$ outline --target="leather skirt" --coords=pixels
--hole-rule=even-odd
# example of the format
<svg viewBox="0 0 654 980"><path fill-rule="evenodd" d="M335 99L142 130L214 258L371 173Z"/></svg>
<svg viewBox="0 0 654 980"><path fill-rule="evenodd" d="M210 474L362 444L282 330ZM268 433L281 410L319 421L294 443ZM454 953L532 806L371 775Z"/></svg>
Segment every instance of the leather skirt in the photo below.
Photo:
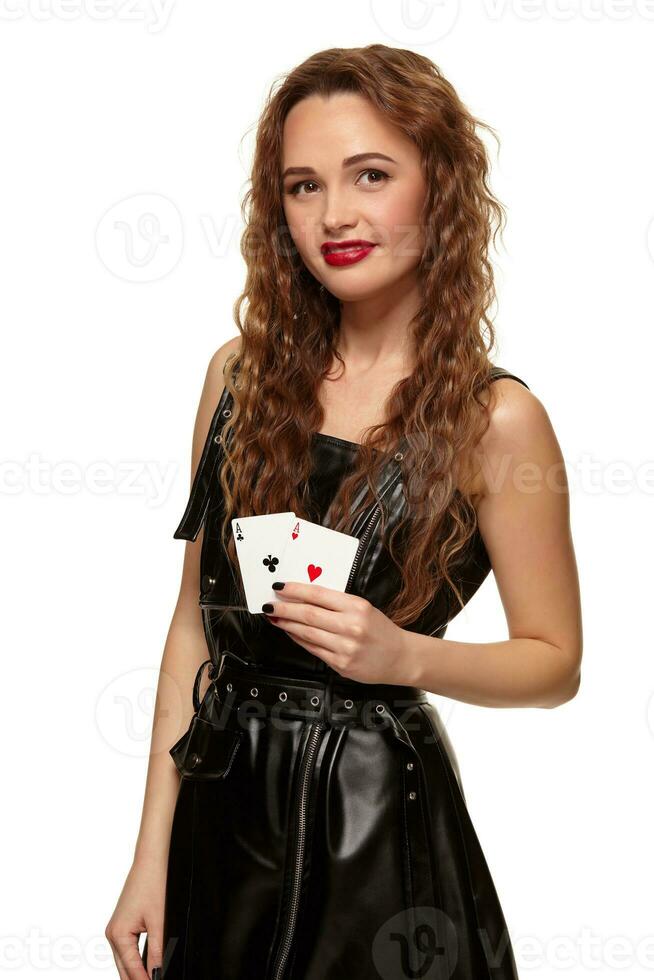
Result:
<svg viewBox="0 0 654 980"><path fill-rule="evenodd" d="M309 678L263 673L226 650L219 665L207 660L199 669L194 689L195 714L187 732L170 750L181 775L171 832L165 904L162 975L165 980L406 980L410 978L470 980L516 980L517 972L503 913L465 803L455 756L437 711L425 691L413 687L360 684L332 672ZM207 663L211 682L200 701L200 678Z"/></svg>

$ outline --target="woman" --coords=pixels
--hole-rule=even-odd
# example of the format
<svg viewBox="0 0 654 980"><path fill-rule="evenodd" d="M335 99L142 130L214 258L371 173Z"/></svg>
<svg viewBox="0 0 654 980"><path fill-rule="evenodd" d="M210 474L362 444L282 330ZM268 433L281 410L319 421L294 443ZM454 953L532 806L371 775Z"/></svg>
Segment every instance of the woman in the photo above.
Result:
<svg viewBox="0 0 654 980"><path fill-rule="evenodd" d="M582 641L577 575L569 525L565 467L546 411L522 380L491 364L493 278L487 250L503 209L487 187L488 161L479 126L434 64L412 51L375 46L319 52L290 73L270 95L259 124L242 248L249 275L235 312L240 334L214 354L207 373L194 432L191 494L174 537L188 540L180 594L164 652L143 816L132 870L106 931L123 977L182 979L319 980L426 977L507 980L518 976L506 922L466 805L455 754L428 691L478 705L554 707L572 698L578 689ZM288 511L359 538L345 591L302 581L276 582L260 614L247 611L231 528L231 518ZM492 566L506 613L510 640L469 644L444 639L447 624L474 594ZM137 937L148 935L141 963ZM206 666L210 683L200 697Z"/></svg>

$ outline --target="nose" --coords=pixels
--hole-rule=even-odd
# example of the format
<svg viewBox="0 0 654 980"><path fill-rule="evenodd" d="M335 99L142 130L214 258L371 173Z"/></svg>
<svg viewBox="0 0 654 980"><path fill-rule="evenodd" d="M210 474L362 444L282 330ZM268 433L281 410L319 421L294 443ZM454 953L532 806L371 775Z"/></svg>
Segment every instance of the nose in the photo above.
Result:
<svg viewBox="0 0 654 980"><path fill-rule="evenodd" d="M338 232L340 229L357 227L357 216L346 192L333 190L323 194L324 209L321 218L324 229L326 233Z"/></svg>

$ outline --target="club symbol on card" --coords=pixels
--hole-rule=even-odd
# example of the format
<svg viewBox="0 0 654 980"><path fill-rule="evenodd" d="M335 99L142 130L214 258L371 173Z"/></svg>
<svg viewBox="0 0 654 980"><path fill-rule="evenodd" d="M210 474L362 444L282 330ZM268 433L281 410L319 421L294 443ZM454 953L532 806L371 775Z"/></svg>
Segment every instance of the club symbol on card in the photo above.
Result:
<svg viewBox="0 0 654 980"><path fill-rule="evenodd" d="M279 562L279 558L268 555L268 557L263 560L263 565L267 567L269 571L274 573Z"/></svg>
<svg viewBox="0 0 654 980"><path fill-rule="evenodd" d="M314 564L308 564L307 570L309 577L310 582L312 582L318 577L322 574L323 569L319 566L315 566Z"/></svg>

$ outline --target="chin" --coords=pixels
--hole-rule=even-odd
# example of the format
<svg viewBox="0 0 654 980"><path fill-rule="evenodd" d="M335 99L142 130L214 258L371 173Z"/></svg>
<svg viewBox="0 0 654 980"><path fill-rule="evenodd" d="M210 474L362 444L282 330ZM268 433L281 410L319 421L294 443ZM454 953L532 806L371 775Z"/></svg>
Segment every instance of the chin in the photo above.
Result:
<svg viewBox="0 0 654 980"><path fill-rule="evenodd" d="M325 282L325 288L337 299L342 302L351 303L366 301L372 299L376 296L384 289L387 284L383 283L379 284L364 283L356 284L352 283L347 284L343 283L338 283L336 288Z"/></svg>

